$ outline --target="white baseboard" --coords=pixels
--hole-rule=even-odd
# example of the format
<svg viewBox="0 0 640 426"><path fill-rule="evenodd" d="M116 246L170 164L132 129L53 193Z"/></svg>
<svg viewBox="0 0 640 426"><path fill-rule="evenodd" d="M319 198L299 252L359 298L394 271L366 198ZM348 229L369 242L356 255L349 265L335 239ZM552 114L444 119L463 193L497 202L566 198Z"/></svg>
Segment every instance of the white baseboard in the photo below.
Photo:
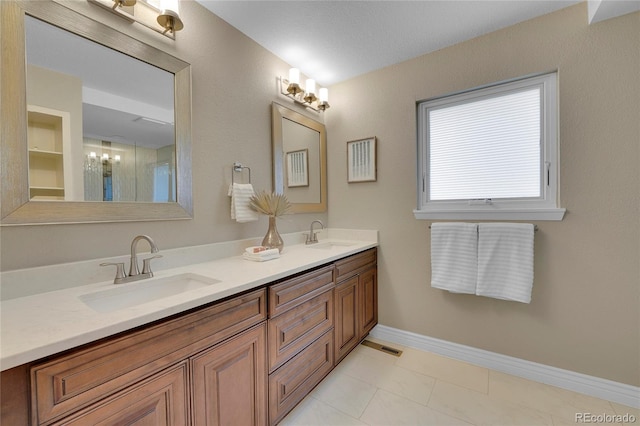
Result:
<svg viewBox="0 0 640 426"><path fill-rule="evenodd" d="M490 369L569 390L636 408L640 408L640 388L622 383L570 371L492 352L434 338L381 325L377 325L371 332L371 336L385 341L427 351Z"/></svg>

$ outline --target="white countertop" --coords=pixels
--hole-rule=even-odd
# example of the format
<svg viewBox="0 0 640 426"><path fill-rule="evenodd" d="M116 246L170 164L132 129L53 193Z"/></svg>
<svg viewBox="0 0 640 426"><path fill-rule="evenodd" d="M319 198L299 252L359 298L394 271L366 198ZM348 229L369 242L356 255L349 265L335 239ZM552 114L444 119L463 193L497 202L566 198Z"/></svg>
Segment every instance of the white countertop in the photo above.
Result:
<svg viewBox="0 0 640 426"><path fill-rule="evenodd" d="M4 370L32 361L191 309L224 298L377 246L377 231L355 231L354 233L342 232L328 232L329 238L321 241L345 242L350 245L338 245L327 248L316 248L302 244L286 245L280 257L266 262L255 262L243 259L241 255L220 258L199 263L170 268L155 272L153 278L118 286L131 286L185 273L191 273L218 280L218 283L117 311L98 313L88 306L78 297L116 287L112 280L5 300L0 303L1 323L0 368Z"/></svg>

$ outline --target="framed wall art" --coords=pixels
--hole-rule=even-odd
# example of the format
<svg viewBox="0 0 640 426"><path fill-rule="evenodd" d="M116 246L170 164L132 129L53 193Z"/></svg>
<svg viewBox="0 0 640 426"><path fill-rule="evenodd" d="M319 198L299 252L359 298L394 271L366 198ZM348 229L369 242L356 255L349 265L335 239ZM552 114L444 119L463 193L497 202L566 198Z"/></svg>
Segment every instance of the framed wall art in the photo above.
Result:
<svg viewBox="0 0 640 426"><path fill-rule="evenodd" d="M308 157L308 149L302 149L304 150L291 151L286 153L287 181L287 187L302 187L309 186Z"/></svg>
<svg viewBox="0 0 640 426"><path fill-rule="evenodd" d="M347 175L349 183L376 181L376 136L364 139L347 142Z"/></svg>

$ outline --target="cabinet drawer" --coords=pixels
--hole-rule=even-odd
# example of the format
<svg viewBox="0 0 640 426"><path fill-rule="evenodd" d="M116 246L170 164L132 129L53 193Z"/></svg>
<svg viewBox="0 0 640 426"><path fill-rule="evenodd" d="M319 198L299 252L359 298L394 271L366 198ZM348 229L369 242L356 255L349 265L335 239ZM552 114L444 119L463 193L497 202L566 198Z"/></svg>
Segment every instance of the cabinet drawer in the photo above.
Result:
<svg viewBox="0 0 640 426"><path fill-rule="evenodd" d="M266 319L266 291L262 289L211 306L195 312L132 332L116 338L110 338L40 365L31 368L32 415L34 424L47 423L114 393L196 352L219 342Z"/></svg>
<svg viewBox="0 0 640 426"><path fill-rule="evenodd" d="M296 307L268 321L269 359L269 372L273 371L327 331L333 328L334 322L334 311L333 288Z"/></svg>
<svg viewBox="0 0 640 426"><path fill-rule="evenodd" d="M278 422L320 382L333 368L333 333L329 331L269 376L269 409L270 425Z"/></svg>
<svg viewBox="0 0 640 426"><path fill-rule="evenodd" d="M348 277L358 272L363 268L368 267L377 262L377 252L375 248L352 256L346 259L335 262L336 270L336 281L339 281Z"/></svg>
<svg viewBox="0 0 640 426"><path fill-rule="evenodd" d="M138 384L120 392L104 401L99 402L76 414L71 417L55 423L53 425L72 425L76 426L91 425L117 425L140 424L176 426L189 424L189 402L187 388L187 366L185 361L178 365L156 374Z"/></svg>
<svg viewBox="0 0 640 426"><path fill-rule="evenodd" d="M269 316L274 317L300 304L333 287L334 283L334 267L331 265L313 271L271 286L269 288Z"/></svg>

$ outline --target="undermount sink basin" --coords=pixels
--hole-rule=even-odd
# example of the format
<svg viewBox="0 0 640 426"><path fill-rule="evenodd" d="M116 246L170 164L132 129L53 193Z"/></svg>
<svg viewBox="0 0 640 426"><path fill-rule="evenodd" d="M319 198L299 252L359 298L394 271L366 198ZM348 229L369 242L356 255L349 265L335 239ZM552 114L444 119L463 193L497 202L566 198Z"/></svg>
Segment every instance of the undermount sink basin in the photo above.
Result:
<svg viewBox="0 0 640 426"><path fill-rule="evenodd" d="M320 249L329 250L335 248L339 248L351 246L355 245L355 243L348 242L334 241L324 241L326 242L322 242L315 244L308 245L307 247L315 249Z"/></svg>
<svg viewBox="0 0 640 426"><path fill-rule="evenodd" d="M213 285L222 281L191 273L185 273L177 275L161 278L152 278L142 281L131 283L120 284L116 285L112 288L98 292L79 296L79 299L94 311L104 313L132 307L167 297L176 295L193 290Z"/></svg>

